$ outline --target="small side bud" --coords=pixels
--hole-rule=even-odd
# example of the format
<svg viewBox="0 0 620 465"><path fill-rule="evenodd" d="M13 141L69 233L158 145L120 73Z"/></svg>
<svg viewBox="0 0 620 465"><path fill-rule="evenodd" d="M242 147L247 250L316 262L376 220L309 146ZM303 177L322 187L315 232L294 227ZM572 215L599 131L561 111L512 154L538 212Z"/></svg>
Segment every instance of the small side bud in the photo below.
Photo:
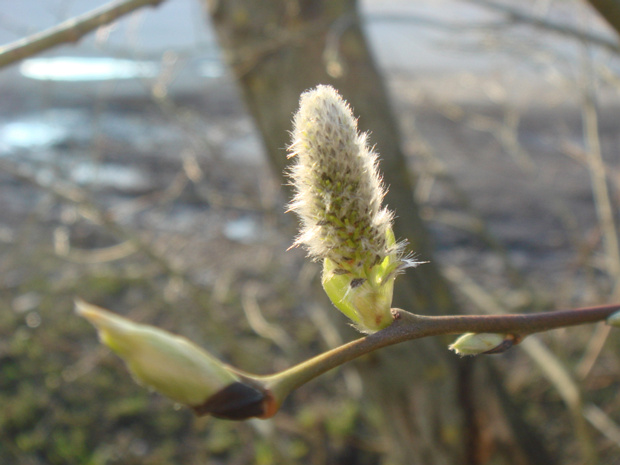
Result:
<svg viewBox="0 0 620 465"><path fill-rule="evenodd" d="M100 340L122 358L136 381L140 384L147 386L176 401L193 407L202 405L211 397L229 386L239 382L240 378L218 360L186 339L151 326L136 323L103 309L82 301L76 301L76 313L85 318L97 328ZM252 392L254 402L257 394Z"/></svg>
<svg viewBox="0 0 620 465"><path fill-rule="evenodd" d="M606 323L611 326L616 327L620 327L620 311L618 311L609 316L606 320Z"/></svg>
<svg viewBox="0 0 620 465"><path fill-rule="evenodd" d="M449 346L449 349L454 351L458 355L462 356L475 355L494 353L499 353L511 347L514 343L514 339L505 334L487 333L466 333L459 337L454 343Z"/></svg>

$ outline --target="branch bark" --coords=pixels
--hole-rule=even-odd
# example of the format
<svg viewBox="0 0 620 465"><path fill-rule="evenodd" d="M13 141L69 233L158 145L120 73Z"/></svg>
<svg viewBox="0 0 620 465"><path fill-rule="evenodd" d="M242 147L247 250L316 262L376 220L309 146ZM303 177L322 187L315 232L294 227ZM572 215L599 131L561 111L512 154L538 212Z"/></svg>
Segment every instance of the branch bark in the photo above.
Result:
<svg viewBox="0 0 620 465"><path fill-rule="evenodd" d="M75 43L88 33L101 26L108 24L129 13L148 5L155 7L165 0L119 0L107 4L90 12L65 21L58 25L1 47L0 48L0 68L4 67L41 52L65 43Z"/></svg>
<svg viewBox="0 0 620 465"><path fill-rule="evenodd" d="M491 315L466 315L428 316L418 315L399 309L393 309L395 316L395 322L386 329L346 344L294 366L282 372L267 376L258 376L243 374L246 378L259 384L267 391L272 398L273 405L268 408L269 415L275 414L284 399L290 392L320 375L351 360L385 347L406 341L433 336L468 333L498 333L510 336L515 345L528 335L554 329L603 321L620 310L620 304L529 314Z"/></svg>

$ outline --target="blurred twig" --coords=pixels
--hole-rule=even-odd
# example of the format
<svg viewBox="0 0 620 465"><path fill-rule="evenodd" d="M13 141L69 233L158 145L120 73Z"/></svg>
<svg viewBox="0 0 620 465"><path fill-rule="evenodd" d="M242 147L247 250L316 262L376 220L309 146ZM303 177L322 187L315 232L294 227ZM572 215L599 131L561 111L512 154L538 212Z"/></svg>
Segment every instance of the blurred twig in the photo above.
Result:
<svg viewBox="0 0 620 465"><path fill-rule="evenodd" d="M271 323L264 317L257 299L258 289L259 283L249 283L244 286L242 293L242 307L248 322L253 330L259 335L272 341L285 352L290 353L294 347L293 341L289 336L281 327Z"/></svg>
<svg viewBox="0 0 620 465"><path fill-rule="evenodd" d="M606 437L620 447L620 427L603 411L597 406L593 404L589 404L584 407L583 412L586 419L598 430Z"/></svg>
<svg viewBox="0 0 620 465"><path fill-rule="evenodd" d="M598 325L593 332L587 345L583 355L576 368L575 372L580 379L585 379L591 371L603 348L610 332L611 328L607 325Z"/></svg>
<svg viewBox="0 0 620 465"><path fill-rule="evenodd" d="M587 0L615 30L620 35L620 1L616 0Z"/></svg>
<svg viewBox="0 0 620 465"><path fill-rule="evenodd" d="M86 192L74 186L55 180L47 182L43 182L35 175L22 168L16 167L6 162L0 162L0 170L9 174L15 178L42 188L61 199L75 204L79 209L80 214L96 224L103 226L110 232L123 239L125 243L122 247L126 252L131 248L142 253L152 261L160 266L168 275L180 278L194 290L198 292L199 288L185 271L174 265L170 260L155 249L136 234L119 224L110 213L103 210L91 201Z"/></svg>
<svg viewBox="0 0 620 465"><path fill-rule="evenodd" d="M121 0L112 2L85 14L70 19L56 26L4 46L0 47L0 68L6 66L64 43L74 43L93 30L103 25L108 24L121 17L133 11L148 5L155 7L165 0Z"/></svg>
<svg viewBox="0 0 620 465"><path fill-rule="evenodd" d="M589 73L584 78L582 117L583 130L587 156L587 164L590 175L594 199L598 217L603 236L606 260L607 271L615 283L614 293L618 292L620 272L620 247L614 217L614 213L607 182L606 166L602 156L599 132L598 114L595 104L591 77Z"/></svg>
<svg viewBox="0 0 620 465"><path fill-rule="evenodd" d="M136 247L131 241L127 240L112 246L99 248L91 250L79 249L72 247L59 246L57 242L64 240L64 238L60 240L56 237L59 235L55 230L55 244L56 253L71 262L83 264L90 264L108 262L124 259L136 251Z"/></svg>
<svg viewBox="0 0 620 465"><path fill-rule="evenodd" d="M579 29L572 26L529 14L521 9L515 8L504 4L489 0L466 0L472 3L506 14L511 20L528 24L566 36L572 37L589 43L603 47L616 53L620 53L620 45L618 42L603 36ZM615 19L604 15L610 24L618 31L620 31L620 15L616 14ZM617 0L602 1L594 0L590 0L591 4L600 3L613 3L620 5ZM612 21L617 24L613 25Z"/></svg>

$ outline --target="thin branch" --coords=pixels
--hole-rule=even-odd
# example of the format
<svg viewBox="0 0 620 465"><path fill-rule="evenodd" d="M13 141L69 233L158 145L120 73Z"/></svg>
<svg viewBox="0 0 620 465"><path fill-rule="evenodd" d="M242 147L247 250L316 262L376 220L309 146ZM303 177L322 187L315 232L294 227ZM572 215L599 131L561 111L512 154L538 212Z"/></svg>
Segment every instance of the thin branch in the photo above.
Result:
<svg viewBox="0 0 620 465"><path fill-rule="evenodd" d="M525 12L521 9L516 8L503 4L488 0L467 0L471 3L479 5L506 14L508 18L514 21L525 23L563 35L579 39L580 40L603 47L615 53L620 53L620 43L617 41L598 34L585 31L566 24L535 16ZM605 17L610 24L612 24L612 18ZM590 0L590 4L600 3L595 0ZM614 3L620 3L616 0L609 0ZM620 18L616 18L616 22L620 22ZM614 27L618 31L620 31L615 25Z"/></svg>
<svg viewBox="0 0 620 465"><path fill-rule="evenodd" d="M165 0L118 0L79 16L72 18L44 31L29 36L4 46L0 47L0 68L4 67L28 57L35 55L43 51L65 43L75 43L88 33L101 26L108 24L133 11L148 5L155 7Z"/></svg>
<svg viewBox="0 0 620 465"><path fill-rule="evenodd" d="M620 0L587 0L599 13L607 22L610 25L615 29L616 33L620 34Z"/></svg>
<svg viewBox="0 0 620 465"><path fill-rule="evenodd" d="M361 356L384 347L407 341L431 336L470 333L495 333L511 335L516 344L529 334L560 328L603 321L620 309L620 304L595 307L590 307L532 314L486 315L472 315L428 316L418 315L394 308L395 320L392 325L383 330L319 355L279 373L268 376L259 376L243 373L244 377L264 387L269 397L266 403L265 417L275 414L284 399L290 392L325 372Z"/></svg>

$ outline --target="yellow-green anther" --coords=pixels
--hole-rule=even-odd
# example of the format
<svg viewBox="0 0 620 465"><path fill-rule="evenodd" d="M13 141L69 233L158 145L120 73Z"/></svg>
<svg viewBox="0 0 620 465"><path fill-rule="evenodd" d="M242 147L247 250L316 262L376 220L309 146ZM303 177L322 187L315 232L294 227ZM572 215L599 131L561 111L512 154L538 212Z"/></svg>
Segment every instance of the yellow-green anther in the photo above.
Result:
<svg viewBox="0 0 620 465"><path fill-rule="evenodd" d="M76 312L95 326L101 341L121 357L138 383L145 385L178 402L192 406L200 405L211 396L230 384L240 380L218 360L186 339L148 325L139 324L103 309L82 301L76 301Z"/></svg>
<svg viewBox="0 0 620 465"><path fill-rule="evenodd" d="M459 337L454 343L449 346L449 349L462 356L471 355L478 355L492 350L498 347L506 340L506 334L486 333L466 333Z"/></svg>
<svg viewBox="0 0 620 465"><path fill-rule="evenodd" d="M372 332L388 326L392 321L390 310L395 276L405 268L417 264L403 255L404 243L395 241L392 229L393 213L381 205L385 192L378 169L378 157L367 144L367 135L358 133L357 122L349 106L331 86L322 85L301 95L299 111L295 115L289 156L297 160L290 170L296 193L289 207L299 215L301 223L300 233L293 245L305 247L311 257L324 262L322 284L333 303L363 331Z"/></svg>

